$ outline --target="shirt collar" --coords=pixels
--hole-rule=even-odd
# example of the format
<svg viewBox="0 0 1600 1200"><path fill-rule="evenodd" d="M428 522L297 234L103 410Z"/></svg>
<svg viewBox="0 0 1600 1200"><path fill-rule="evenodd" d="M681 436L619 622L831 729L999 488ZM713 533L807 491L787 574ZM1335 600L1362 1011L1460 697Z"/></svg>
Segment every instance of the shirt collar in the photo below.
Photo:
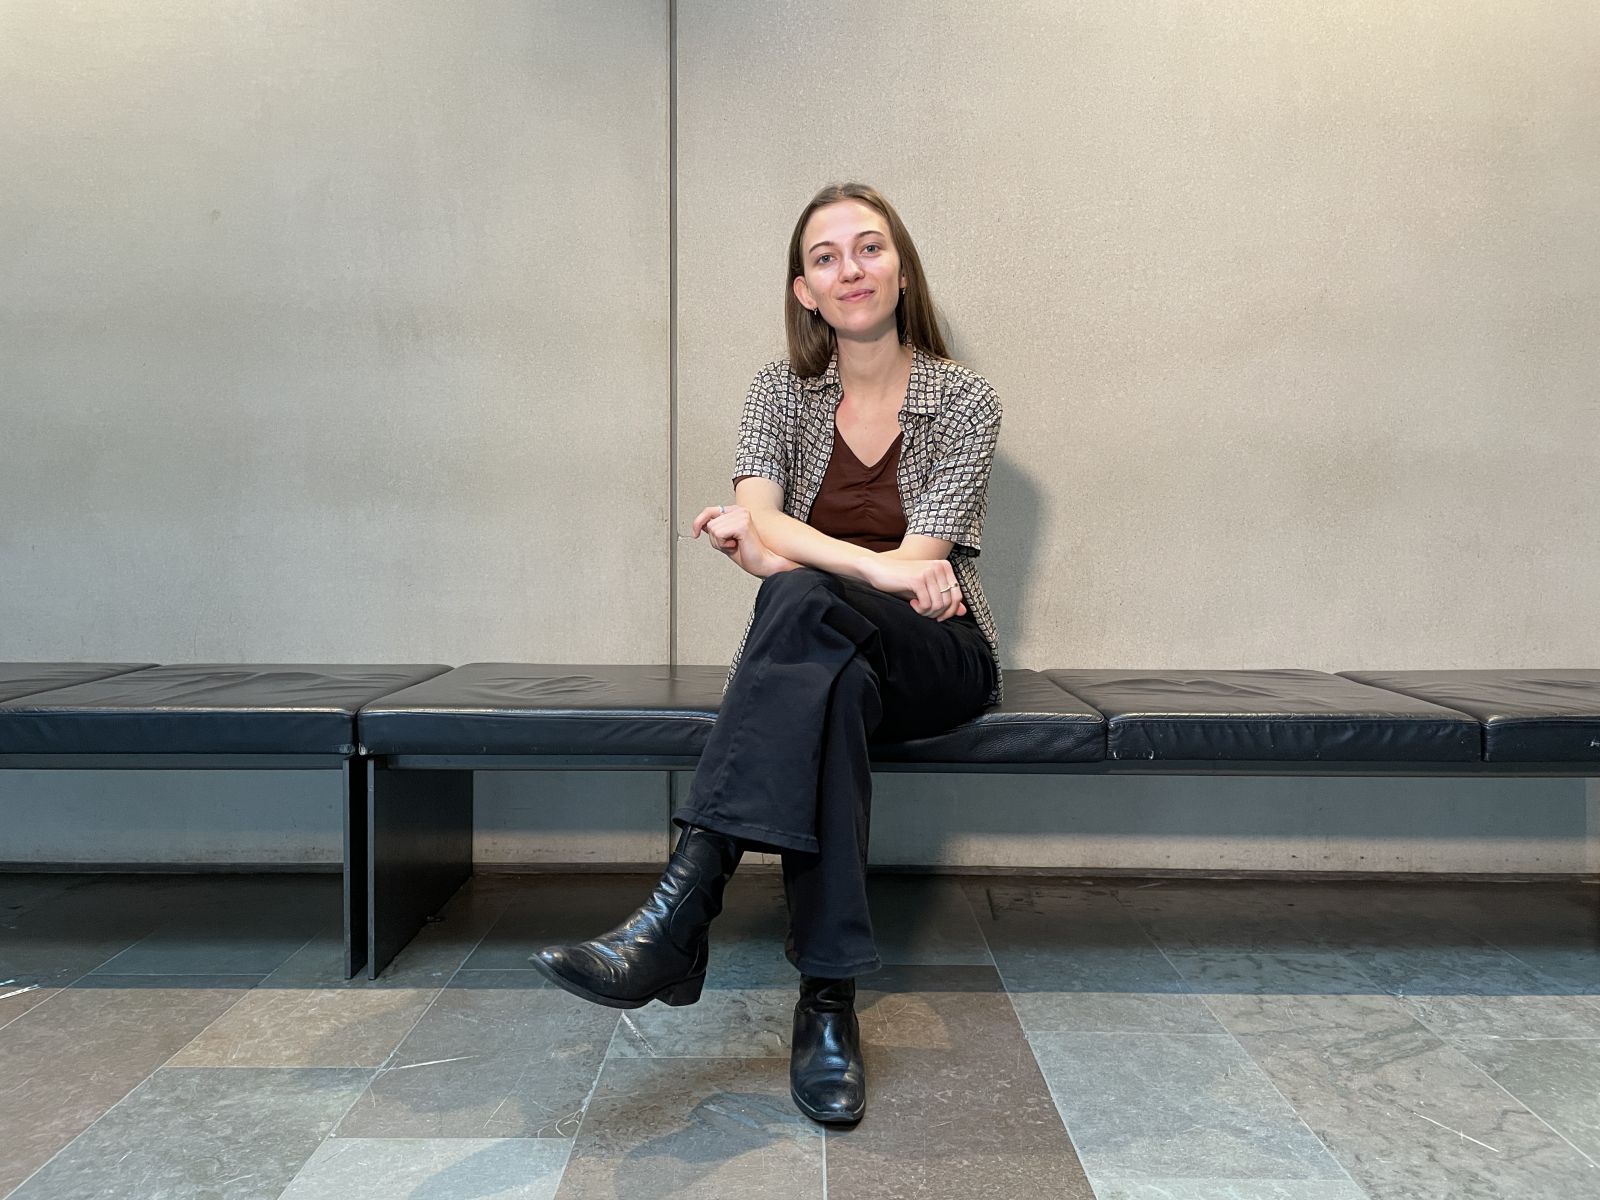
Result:
<svg viewBox="0 0 1600 1200"><path fill-rule="evenodd" d="M941 393L939 374L936 369L936 360L918 347L913 346L913 359L907 391L902 411L918 415L935 416L940 410ZM842 397L842 386L838 371L838 355L836 347L832 352L827 366L822 374L801 380L801 388L812 396L828 396L835 408Z"/></svg>

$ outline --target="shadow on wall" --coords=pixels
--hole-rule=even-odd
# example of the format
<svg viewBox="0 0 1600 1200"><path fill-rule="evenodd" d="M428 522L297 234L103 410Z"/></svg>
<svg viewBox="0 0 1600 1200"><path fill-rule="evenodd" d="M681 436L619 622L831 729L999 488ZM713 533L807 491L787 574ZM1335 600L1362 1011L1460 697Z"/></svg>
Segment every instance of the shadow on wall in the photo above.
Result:
<svg viewBox="0 0 1600 1200"><path fill-rule="evenodd" d="M978 560L983 588L994 618L1003 667L1018 667L1017 650L1023 639L1024 600L1029 581L1035 578L1037 548L1041 545L1043 497L1037 484L1014 465L1003 449L1007 433L1003 418L1000 449L991 469L983 536L984 546Z"/></svg>
<svg viewBox="0 0 1600 1200"><path fill-rule="evenodd" d="M998 448L991 470L983 535L984 546L978 560L981 580L995 623L1002 668L1018 667L1017 648L1024 638L1023 617L1028 582L1035 578L1037 548L1041 545L1043 497L1038 485L1015 466L1006 448L1021 436L1022 407L1000 390L1003 415ZM971 366L964 338L952 327L947 314L941 314L941 324L948 351L956 361Z"/></svg>

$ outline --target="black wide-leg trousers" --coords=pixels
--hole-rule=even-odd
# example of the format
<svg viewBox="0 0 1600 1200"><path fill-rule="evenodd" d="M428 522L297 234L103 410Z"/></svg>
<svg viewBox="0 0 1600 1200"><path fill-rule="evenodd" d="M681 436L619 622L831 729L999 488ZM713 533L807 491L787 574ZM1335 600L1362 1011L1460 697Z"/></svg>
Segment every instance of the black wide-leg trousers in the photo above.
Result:
<svg viewBox="0 0 1600 1200"><path fill-rule="evenodd" d="M739 838L747 847L780 853L791 924L785 954L805 974L843 979L879 968L865 890L871 791L869 744L926 736L952 727L982 711L994 683L994 663L983 635L969 614L939 622L915 612L908 601L821 569L802 567L763 580L743 653L694 776L687 804L672 816L678 826L697 826Z"/></svg>

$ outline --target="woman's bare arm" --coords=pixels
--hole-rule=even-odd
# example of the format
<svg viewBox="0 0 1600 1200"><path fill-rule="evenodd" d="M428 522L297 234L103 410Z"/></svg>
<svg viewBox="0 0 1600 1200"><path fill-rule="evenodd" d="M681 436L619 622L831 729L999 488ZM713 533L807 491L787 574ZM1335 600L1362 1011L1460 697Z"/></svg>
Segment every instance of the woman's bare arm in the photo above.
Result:
<svg viewBox="0 0 1600 1200"><path fill-rule="evenodd" d="M933 537L909 534L897 548L881 553L832 537L780 511L784 491L775 481L758 476L746 476L735 485L735 502L745 509L761 543L781 558L859 580L881 590L908 597L919 612L940 620L967 612L963 598L947 560L952 543ZM897 569L889 570L887 563L897 563Z"/></svg>

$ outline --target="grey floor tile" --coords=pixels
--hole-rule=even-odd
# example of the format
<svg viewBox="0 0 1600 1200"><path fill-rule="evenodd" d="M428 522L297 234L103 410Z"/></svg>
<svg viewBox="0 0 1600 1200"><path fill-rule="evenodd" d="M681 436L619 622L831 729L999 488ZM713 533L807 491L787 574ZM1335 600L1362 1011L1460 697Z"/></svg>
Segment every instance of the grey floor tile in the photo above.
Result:
<svg viewBox="0 0 1600 1200"><path fill-rule="evenodd" d="M706 988L697 1004L677 1008L655 1003L622 1012L609 1052L610 1057L690 1057L739 1058L788 1057L791 1041L794 1009L799 989L734 989Z"/></svg>
<svg viewBox="0 0 1600 1200"><path fill-rule="evenodd" d="M7 925L24 913L37 908L62 895L83 883L93 880L94 875L71 873L14 872L0 872L0 926Z"/></svg>
<svg viewBox="0 0 1600 1200"><path fill-rule="evenodd" d="M754 873L737 873L726 889L724 909L711 928L707 989L764 989L787 990L797 997L799 972L784 956L789 920L781 877L776 872Z"/></svg>
<svg viewBox="0 0 1600 1200"><path fill-rule="evenodd" d="M964 966L899 967L866 976L858 985L858 1006L868 1077L868 1112L858 1127L828 1133L827 1172L829 1200L888 1197L1030 1200L1036 1197L1087 1199L1093 1195L1045 1082L992 968Z"/></svg>
<svg viewBox="0 0 1600 1200"><path fill-rule="evenodd" d="M267 1067L320 1066L382 1067L504 909L508 898L496 889L475 890L470 882L452 901L437 922L430 922L377 979L345 979L342 930L324 927L263 981L261 985L172 1059L174 1066L244 1066Z"/></svg>
<svg viewBox="0 0 1600 1200"><path fill-rule="evenodd" d="M275 987L265 983L249 993L171 1059L171 1065L197 1067L380 1067L409 1033L438 993L438 989L353 989L306 987Z"/></svg>
<svg viewBox="0 0 1600 1200"><path fill-rule="evenodd" d="M1581 997L1553 995L1406 995L1403 1000L1415 1018L1441 1037L1487 1035L1511 1038L1600 1038L1600 1007Z"/></svg>
<svg viewBox="0 0 1600 1200"><path fill-rule="evenodd" d="M1592 1191L1594 1167L1468 1060L1417 1022L1399 999L1385 996L1221 996L1207 998L1217 1015L1362 1188L1375 1200L1447 1197L1451 1200L1551 1200Z"/></svg>
<svg viewBox="0 0 1600 1200"><path fill-rule="evenodd" d="M618 1011L587 1002L547 984L533 971L462 971L439 996L339 1126L339 1137L572 1137L617 1025Z"/></svg>
<svg viewBox="0 0 1600 1200"><path fill-rule="evenodd" d="M1305 950L1252 950L1222 949L1211 951L1191 949L1168 951L1168 959L1194 992L1201 995L1220 994L1382 994L1382 990L1342 954Z"/></svg>
<svg viewBox="0 0 1600 1200"><path fill-rule="evenodd" d="M148 891L133 884L85 884L0 922L0 978L12 981L4 990L36 986L47 988L69 984L149 934L163 918L163 897L169 889L155 883Z"/></svg>
<svg viewBox="0 0 1600 1200"><path fill-rule="evenodd" d="M18 978L0 979L0 1029L4 1027L54 994L59 989L34 982L24 982Z"/></svg>
<svg viewBox="0 0 1600 1200"><path fill-rule="evenodd" d="M870 874L868 881L868 897L874 933L881 960L886 964L941 964L992 965L992 958L959 878L951 876L896 874Z"/></svg>
<svg viewBox="0 0 1600 1200"><path fill-rule="evenodd" d="M314 915L296 911L252 910L232 902L214 907L198 908L167 916L151 933L94 969L96 973L164 975L253 973L268 975L308 942L322 922Z"/></svg>
<svg viewBox="0 0 1600 1200"><path fill-rule="evenodd" d="M1119 1179L1094 1177L1097 1200L1367 1200L1366 1193L1352 1182L1292 1180L1209 1180L1183 1179L1128 1181Z"/></svg>
<svg viewBox="0 0 1600 1200"><path fill-rule="evenodd" d="M1032 1033L1029 1039L1075 1144L1089 1172L1129 1181L1169 1178L1345 1181L1348 1177L1268 1079L1230 1036L1214 1035Z"/></svg>
<svg viewBox="0 0 1600 1200"><path fill-rule="evenodd" d="M186 1043L246 994L237 981L190 978L179 981L98 977L92 986L66 988L0 1030L0 1064L4 1064L5 1137L0 1138L0 1197L5 1195L128 1093Z"/></svg>
<svg viewBox="0 0 1600 1200"><path fill-rule="evenodd" d="M1284 888L1234 883L1171 881L1158 886L1119 888L1115 892L1118 903L1148 934L1153 942L1169 953L1234 953L1266 956L1315 954L1334 949L1297 918L1307 898L1292 899L1295 893Z"/></svg>
<svg viewBox="0 0 1600 1200"><path fill-rule="evenodd" d="M10 1200L50 1200L137 1197L141 1200L189 1200L201 1196L235 1199L277 1197L367 1082L370 1072L342 1070L237 1070L163 1069L156 1072L14 1192Z"/></svg>
<svg viewBox="0 0 1600 1200"><path fill-rule="evenodd" d="M611 1059L605 1064L562 1179L557 1200L634 1198L700 1200L713 1197L783 1200L823 1196L823 1138L819 1128L798 1112L789 1097L787 1062L774 1059L677 1059Z"/></svg>
<svg viewBox="0 0 1600 1200"><path fill-rule="evenodd" d="M572 1144L569 1139L364 1139L336 1138L323 1142L282 1195L282 1200L394 1200L397 1196L423 1200L550 1200L555 1196Z"/></svg>
<svg viewBox="0 0 1600 1200"><path fill-rule="evenodd" d="M1447 1041L1595 1163L1600 1164L1600 1040L1527 1040L1492 1037L1454 1037Z"/></svg>
<svg viewBox="0 0 1600 1200"><path fill-rule="evenodd" d="M1031 1031L1218 1033L1217 1023L1162 952L1105 888L989 883L967 888L979 926L1024 1029Z"/></svg>
<svg viewBox="0 0 1600 1200"><path fill-rule="evenodd" d="M1564 895L1536 895L1537 903L1511 895L1498 899L1494 907L1479 914L1470 927L1484 940L1532 968L1558 986L1593 999L1600 996L1600 896L1589 893L1582 905L1563 903Z"/></svg>

